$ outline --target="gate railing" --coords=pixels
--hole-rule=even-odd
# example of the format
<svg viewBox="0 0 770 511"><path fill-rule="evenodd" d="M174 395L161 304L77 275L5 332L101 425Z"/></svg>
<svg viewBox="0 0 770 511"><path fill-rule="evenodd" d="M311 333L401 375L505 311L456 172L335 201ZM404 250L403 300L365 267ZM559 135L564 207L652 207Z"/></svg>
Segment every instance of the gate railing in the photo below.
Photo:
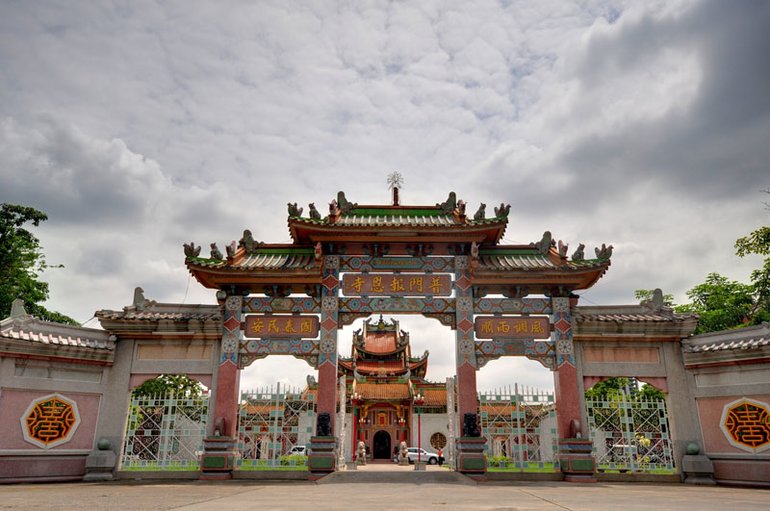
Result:
<svg viewBox="0 0 770 511"><path fill-rule="evenodd" d="M665 399L657 399L639 396L631 396L622 393L598 398L586 398L588 422L598 471L640 472L668 474L675 472L666 405Z"/></svg>
<svg viewBox="0 0 770 511"><path fill-rule="evenodd" d="M301 392L291 388L281 388L279 383L273 387L267 387L242 393L238 428L241 457L237 462L237 468L241 470L257 470L271 468L281 468L288 469L305 467L307 451L315 422L315 408L314 395L309 392ZM293 451L294 447L305 447L305 454Z"/></svg>
<svg viewBox="0 0 770 511"><path fill-rule="evenodd" d="M486 437L488 462L491 469L504 469L526 471L558 471L557 450L556 412L554 393L516 386L479 394L479 407L482 435Z"/></svg>
<svg viewBox="0 0 770 511"><path fill-rule="evenodd" d="M208 412L209 395L191 397L182 395L169 394L164 396L152 396L132 395L130 404L126 435L121 457L121 470L199 470L199 455L202 450Z"/></svg>

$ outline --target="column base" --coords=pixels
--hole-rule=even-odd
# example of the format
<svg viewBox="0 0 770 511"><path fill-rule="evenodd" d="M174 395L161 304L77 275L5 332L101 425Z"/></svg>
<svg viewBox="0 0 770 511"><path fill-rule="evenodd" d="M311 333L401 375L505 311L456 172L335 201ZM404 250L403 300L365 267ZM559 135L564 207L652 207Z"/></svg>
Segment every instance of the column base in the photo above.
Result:
<svg viewBox="0 0 770 511"><path fill-rule="evenodd" d="M713 464L707 456L703 455L684 455L682 459L682 471L685 477L684 483L688 484L703 485L715 485L714 472Z"/></svg>
<svg viewBox="0 0 770 511"><path fill-rule="evenodd" d="M308 468L311 473L311 478L317 478L335 471L337 462L336 449L336 438L333 436L315 436L311 437L310 446L311 451L307 461Z"/></svg>
<svg viewBox="0 0 770 511"><path fill-rule="evenodd" d="M456 467L457 471L463 474L473 476L482 476L486 474L487 468L487 462L484 454L486 447L486 437L460 437L456 439Z"/></svg>
<svg viewBox="0 0 770 511"><path fill-rule="evenodd" d="M86 472L82 481L92 482L90 481L106 481L113 480L113 471L116 465L117 458L114 452L110 450L95 450L90 453L86 460Z"/></svg>
<svg viewBox="0 0 770 511"><path fill-rule="evenodd" d="M237 447L237 438L233 437L220 437L206 437L204 440L204 451L201 456L200 462L201 472L200 479L205 480L223 480L232 478L232 472L235 468L235 462L240 454Z"/></svg>
<svg viewBox="0 0 770 511"><path fill-rule="evenodd" d="M595 475L596 471L595 459L592 453L593 444L590 439L574 438L559 439L559 448L558 457L561 471L565 481L569 482L588 483L593 483L597 482Z"/></svg>

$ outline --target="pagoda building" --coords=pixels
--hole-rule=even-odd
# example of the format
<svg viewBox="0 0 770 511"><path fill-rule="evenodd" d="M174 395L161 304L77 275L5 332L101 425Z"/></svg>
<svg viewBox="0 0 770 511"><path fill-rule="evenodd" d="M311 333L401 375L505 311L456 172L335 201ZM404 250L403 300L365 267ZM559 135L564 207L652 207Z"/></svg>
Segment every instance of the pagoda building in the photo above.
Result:
<svg viewBox="0 0 770 511"><path fill-rule="evenodd" d="M399 321L386 322L381 315L379 320L365 320L362 329L354 331L350 358L340 357L338 365L339 377L345 376L347 388L351 389L348 402L353 429L351 437L354 446L359 440L364 442L371 459L392 459L394 448L403 440L410 445L417 445L417 431L413 426L415 413L415 398L422 398L421 413L427 412L431 415L438 415L439 423L446 424L446 386L442 383L431 383L426 380L429 353L425 351L421 356L412 357L409 333L399 329ZM435 448L443 448L446 444L446 437L440 432L431 446Z"/></svg>

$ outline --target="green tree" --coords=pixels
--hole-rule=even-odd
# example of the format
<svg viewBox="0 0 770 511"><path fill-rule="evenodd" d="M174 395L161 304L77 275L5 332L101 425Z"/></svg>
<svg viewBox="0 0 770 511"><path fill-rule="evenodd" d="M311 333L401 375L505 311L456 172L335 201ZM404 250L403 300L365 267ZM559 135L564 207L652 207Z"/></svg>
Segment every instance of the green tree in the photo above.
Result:
<svg viewBox="0 0 770 511"><path fill-rule="evenodd" d="M753 286L736 281L732 281L717 273L710 273L706 278L705 282L696 286L687 292L690 303L675 307L676 312L685 313L694 313L699 315L699 322L694 334L717 331L745 326L750 323L754 305Z"/></svg>
<svg viewBox="0 0 770 511"><path fill-rule="evenodd" d="M751 275L751 279L753 290L754 303L750 317L750 324L758 324L764 321L770 321L770 227L764 226L737 240L735 246L737 256L742 257L752 254L765 256L762 267L753 271Z"/></svg>
<svg viewBox="0 0 770 511"><path fill-rule="evenodd" d="M0 319L9 316L13 300L20 298L24 300L26 309L29 313L42 319L77 325L78 321L57 312L51 311L39 304L49 298L48 284L39 280L39 273L50 267L46 262L37 237L23 226L29 223L36 227L48 218L44 213L33 208L19 205L3 203L0 207Z"/></svg>
<svg viewBox="0 0 770 511"><path fill-rule="evenodd" d="M134 389L133 394L141 396L164 396L171 393L179 397L198 397L202 395L203 387L198 381L192 379L185 375L167 375L163 374L155 378L146 381Z"/></svg>
<svg viewBox="0 0 770 511"><path fill-rule="evenodd" d="M663 392L651 385L644 383L639 387L636 379L627 377L610 377L594 384L591 388L585 391L585 396L590 399L607 399L611 401L616 398L625 393L633 400L644 399L644 400L655 399L664 399L665 396Z"/></svg>

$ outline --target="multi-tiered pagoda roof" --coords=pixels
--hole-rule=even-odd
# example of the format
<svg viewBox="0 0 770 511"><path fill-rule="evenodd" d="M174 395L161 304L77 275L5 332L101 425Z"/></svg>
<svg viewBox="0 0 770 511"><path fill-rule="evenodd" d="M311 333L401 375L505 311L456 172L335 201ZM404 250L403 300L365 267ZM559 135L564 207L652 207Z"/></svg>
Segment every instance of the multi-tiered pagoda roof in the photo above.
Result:
<svg viewBox="0 0 770 511"><path fill-rule="evenodd" d="M332 254L383 256L417 256L464 255L472 257L474 270L474 285L484 287L486 292L507 294L513 288L525 285L530 293L546 292L555 285L570 290L588 289L602 276L609 266L612 247L595 249L596 257L587 258L582 244L569 256L566 244L557 243L547 231L541 239L528 244L510 245L500 244L508 223L510 206L501 204L489 216L483 204L473 215L466 214L466 204L451 192L447 200L434 206L360 205L349 202L341 191L329 205L329 214L323 217L313 206L306 217L296 204L289 204L288 228L293 242L281 244L257 242L249 230L244 231L240 241L227 246L223 255L213 243L210 257L201 256L201 246L185 245L186 263L189 270L204 286L217 289L233 285L247 287L256 293L280 284L285 292L305 292L321 284L323 255Z"/></svg>

